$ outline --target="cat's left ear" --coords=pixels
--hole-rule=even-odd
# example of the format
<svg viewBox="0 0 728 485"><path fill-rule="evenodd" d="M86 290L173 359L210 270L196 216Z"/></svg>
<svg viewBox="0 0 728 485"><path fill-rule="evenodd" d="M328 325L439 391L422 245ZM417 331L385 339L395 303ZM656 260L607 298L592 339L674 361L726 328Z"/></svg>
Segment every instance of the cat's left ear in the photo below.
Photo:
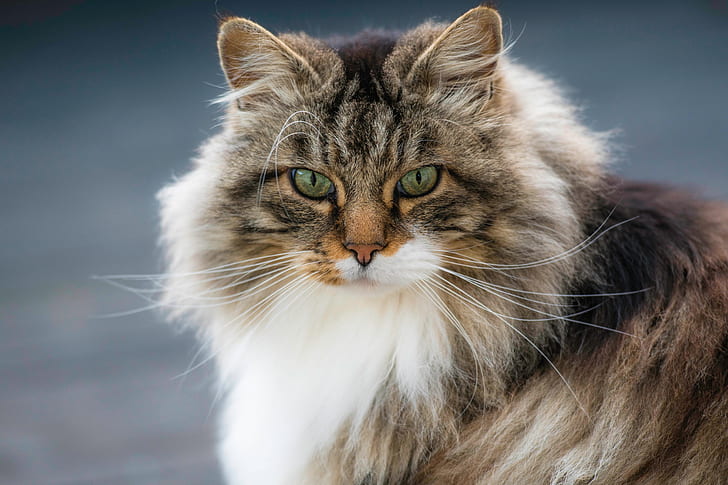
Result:
<svg viewBox="0 0 728 485"><path fill-rule="evenodd" d="M466 12L443 31L415 61L405 82L410 88L426 96L428 100L437 103L461 104L474 108L473 103L482 105L493 96L494 84L499 57L503 48L502 23L500 15L493 9L481 6Z"/></svg>

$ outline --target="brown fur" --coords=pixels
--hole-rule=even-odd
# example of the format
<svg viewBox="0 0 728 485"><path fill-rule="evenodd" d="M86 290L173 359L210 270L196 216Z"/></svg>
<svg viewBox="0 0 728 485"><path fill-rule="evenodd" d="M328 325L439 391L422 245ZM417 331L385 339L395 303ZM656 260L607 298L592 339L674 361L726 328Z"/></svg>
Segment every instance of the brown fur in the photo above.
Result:
<svg viewBox="0 0 728 485"><path fill-rule="evenodd" d="M443 266L512 292L504 298L446 272L433 290L461 324L464 332L448 327L446 340L454 365L427 402L412 402L389 378L358 428L342 427L335 444L308 473L306 483L407 484L721 484L728 478L728 211L721 204L707 203L671 189L625 182L604 174L604 141L578 124L555 86L503 58L500 19L495 11L482 6L467 13L449 27L427 24L400 37L377 31L332 42L332 47L301 34L275 36L247 19L230 19L221 26L219 45L222 65L233 90L224 132L212 141L199 167L215 166L214 181L189 224L206 229L202 235L178 227L172 214L164 218L171 265L189 272L293 248L308 251L294 270L334 286L344 284L335 263L353 256L346 244L378 244L382 255L393 255L418 232L464 259L444 261ZM331 198L314 201L302 196L289 184L287 168L304 167L328 176L337 190ZM397 196L396 183L406 172L427 165L439 166L440 180L430 194L415 198ZM493 265L510 265L545 260L577 246L580 250L544 264L498 270L461 264L468 259ZM229 341L238 329L210 330L211 340ZM224 279L228 295L247 288ZM180 249L180 240L193 241L194 252ZM461 290L472 298L470 303L456 296Z"/></svg>
<svg viewBox="0 0 728 485"><path fill-rule="evenodd" d="M604 211L615 204L625 216L641 216L625 229L607 236L592 251L591 282L581 288L594 289L594 281L602 281L601 285L651 288L647 293L614 299L595 311L589 320L621 328L637 337L599 333L574 328L556 363L583 402L586 413L581 412L552 373L537 373L525 381L505 406L476 419L460 434L459 442L431 459L420 475L419 483L524 483L552 483L564 458L586 464L586 475L578 477L577 483L604 484L725 483L728 467L725 457L728 450L728 401L725 396L728 374L728 214L723 206L698 202L685 194L657 187L627 184L611 179L615 186L601 202ZM528 435L536 426L549 426L548 445L528 442ZM508 461L515 449L526 445L529 451L518 460ZM607 461L598 474L590 475L587 470L600 461ZM571 483L575 477L563 475L563 483Z"/></svg>

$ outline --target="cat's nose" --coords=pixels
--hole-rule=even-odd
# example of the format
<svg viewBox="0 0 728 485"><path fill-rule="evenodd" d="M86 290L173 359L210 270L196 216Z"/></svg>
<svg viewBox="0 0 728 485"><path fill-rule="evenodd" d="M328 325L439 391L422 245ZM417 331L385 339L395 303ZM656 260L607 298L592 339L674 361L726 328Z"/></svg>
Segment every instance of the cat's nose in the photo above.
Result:
<svg viewBox="0 0 728 485"><path fill-rule="evenodd" d="M357 261L363 266L368 265L371 261L374 252L382 250L384 246L376 243L367 244L353 243L346 243L345 246L347 249L355 253Z"/></svg>

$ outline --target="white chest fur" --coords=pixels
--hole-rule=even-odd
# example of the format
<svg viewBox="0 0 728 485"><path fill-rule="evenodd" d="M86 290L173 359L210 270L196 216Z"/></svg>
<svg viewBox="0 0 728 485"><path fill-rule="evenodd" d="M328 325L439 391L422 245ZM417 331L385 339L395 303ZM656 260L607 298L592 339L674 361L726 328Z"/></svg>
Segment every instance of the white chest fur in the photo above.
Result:
<svg viewBox="0 0 728 485"><path fill-rule="evenodd" d="M309 296L300 299L272 320L263 323L238 342L222 344L225 350L219 361L228 391L222 422L221 457L229 483L251 485L299 485L307 483L307 471L315 462L317 454L324 454L344 425L355 430L357 421L367 414L385 382L395 385L411 400L427 398L429 393L436 392L441 375L451 366L445 324L433 304L418 294L406 291L368 297L366 290L354 291L322 286Z"/></svg>

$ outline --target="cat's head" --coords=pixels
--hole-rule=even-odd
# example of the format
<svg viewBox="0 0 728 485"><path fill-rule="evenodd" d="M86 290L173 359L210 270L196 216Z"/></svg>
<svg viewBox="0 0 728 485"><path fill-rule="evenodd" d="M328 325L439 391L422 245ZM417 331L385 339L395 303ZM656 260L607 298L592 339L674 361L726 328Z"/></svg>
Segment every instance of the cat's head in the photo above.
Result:
<svg viewBox="0 0 728 485"><path fill-rule="evenodd" d="M231 91L221 100L228 105L223 132L207 142L194 170L162 192L164 236L168 246L173 270L196 271L266 260L291 270L278 278L306 277L336 287L406 288L450 267L464 273L499 265L536 261L564 252L578 235L572 189L573 181L586 176L590 162L552 162L567 150L572 158L594 159L595 148L583 140L570 147L559 138L578 138L578 129L549 84L503 58L502 20L494 10L482 6L466 13L449 26L428 23L398 38L373 31L331 46L301 34L276 36L251 21L234 17L221 24L218 42L221 63ZM245 287L246 277L236 281L224 281L228 288Z"/></svg>

